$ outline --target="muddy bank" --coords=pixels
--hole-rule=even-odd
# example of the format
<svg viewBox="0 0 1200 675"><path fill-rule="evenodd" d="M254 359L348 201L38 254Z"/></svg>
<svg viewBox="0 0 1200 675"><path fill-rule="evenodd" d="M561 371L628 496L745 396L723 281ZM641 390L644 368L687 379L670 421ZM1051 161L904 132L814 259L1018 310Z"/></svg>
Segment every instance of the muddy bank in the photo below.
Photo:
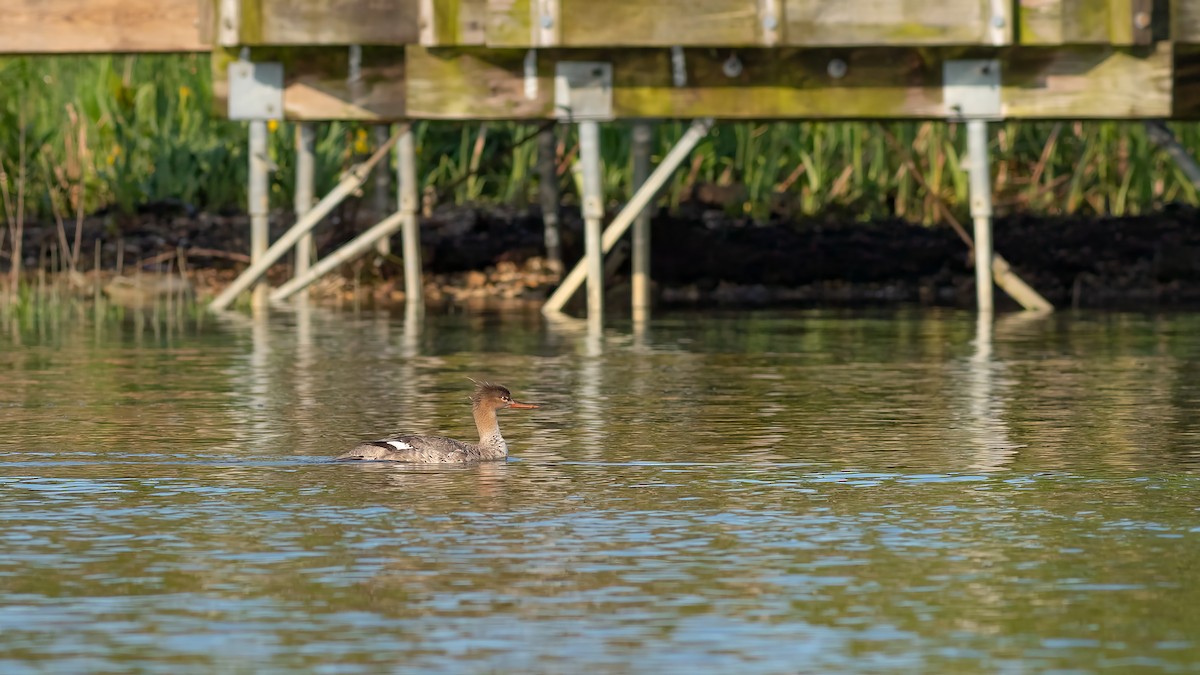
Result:
<svg viewBox="0 0 1200 675"><path fill-rule="evenodd" d="M862 223L833 219L757 224L693 203L654 220L652 272L660 304L808 304L911 303L970 306L975 294L970 252L948 227L923 227L895 220ZM1195 209L1179 207L1144 216L1111 218L1009 216L996 219L995 246L1021 276L1058 307L1200 306L1200 230ZM542 222L537 208L443 208L422 219L422 239L427 295L433 303L491 299L540 300L557 284L558 272L544 260ZM79 271L91 271L97 244L105 276L159 272L185 275L201 295L215 292L246 266L249 228L245 215L193 213L170 205L157 205L129 218L95 216L84 222ZM344 267L340 273L313 286L318 298L369 298L380 303L403 301L401 259L371 255ZM55 224L26 226L23 256L26 270L66 266L58 252L61 237ZM371 224L370 217L336 217L315 233L319 252L324 256ZM564 258L574 262L582 252L582 225L577 215L566 211L563 226ZM608 261L610 291L615 295L627 292L627 246L621 244ZM287 258L269 274L276 285L291 275ZM273 217L272 240L291 224L290 214ZM0 267L11 265L10 243L0 252ZM66 225L67 241L74 241L74 224ZM627 305L622 298L614 298L614 310Z"/></svg>

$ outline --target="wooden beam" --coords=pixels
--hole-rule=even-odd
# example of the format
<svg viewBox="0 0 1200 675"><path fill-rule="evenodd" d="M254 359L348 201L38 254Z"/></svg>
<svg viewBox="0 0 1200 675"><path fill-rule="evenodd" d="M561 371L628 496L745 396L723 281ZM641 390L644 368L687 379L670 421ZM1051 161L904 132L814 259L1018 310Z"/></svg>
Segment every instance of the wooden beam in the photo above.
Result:
<svg viewBox="0 0 1200 675"><path fill-rule="evenodd" d="M251 60L263 62L282 62L284 69L284 117L290 120L354 120L384 122L397 121L405 118L405 64L403 47L364 47L362 53L361 80L352 84L347 80L348 66L348 47L260 47L252 49ZM228 64L238 58L238 49L218 49L212 55L213 96L216 115L227 115L228 82L227 77Z"/></svg>
<svg viewBox="0 0 1200 675"><path fill-rule="evenodd" d="M238 44L252 46L400 45L418 42L419 0L239 0ZM221 0L208 0L217 4Z"/></svg>
<svg viewBox="0 0 1200 675"><path fill-rule="evenodd" d="M5 0L0 19L0 53L127 53L150 52L194 52L207 50L200 40L200 6L198 0Z"/></svg>
<svg viewBox="0 0 1200 675"><path fill-rule="evenodd" d="M669 49L567 50L538 50L536 98L525 98L523 49L432 49L408 47L408 113L417 118L462 119L550 118L553 113L553 74L558 60L607 61L614 63L613 111L617 118L832 119L943 118L942 65L946 59L972 57L961 49L747 49L736 52L742 69L731 78L726 67L727 53L704 49L685 49L688 77L686 87L674 86ZM1166 44L1151 48L1083 47L1005 49L1000 52L1003 114L1017 118L1153 118L1171 114L1172 49Z"/></svg>
<svg viewBox="0 0 1200 675"><path fill-rule="evenodd" d="M775 44L797 46L895 46L1011 44L1012 32L1007 0L780 0L770 4L756 0L559 0L560 22L557 47L668 46L764 46ZM491 47L541 47L533 27L538 15L531 8L531 0L487 0L488 16L486 42ZM1003 22L995 24L997 11Z"/></svg>
<svg viewBox="0 0 1200 675"><path fill-rule="evenodd" d="M405 57L409 79L407 83L407 109L414 117L436 119L512 119L549 118L553 105L553 64L542 58L538 58L538 79L537 96L533 99L526 98L524 71L526 49L438 48L408 46Z"/></svg>
<svg viewBox="0 0 1200 675"><path fill-rule="evenodd" d="M1003 25L993 26L994 10L1003 11L1011 3L1006 0L994 3L990 0L847 0L832 2L825 0L784 0L786 44L839 46L896 45L900 46L937 45L1007 44L1012 42L1012 16L1002 15ZM992 38L994 28L1002 29L1004 37L998 41Z"/></svg>

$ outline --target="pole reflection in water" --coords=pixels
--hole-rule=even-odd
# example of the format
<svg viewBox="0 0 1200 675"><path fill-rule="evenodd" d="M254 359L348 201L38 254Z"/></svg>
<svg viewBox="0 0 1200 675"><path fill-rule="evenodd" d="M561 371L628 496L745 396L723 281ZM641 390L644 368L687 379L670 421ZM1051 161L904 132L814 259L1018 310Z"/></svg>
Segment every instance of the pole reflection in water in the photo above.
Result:
<svg viewBox="0 0 1200 675"><path fill-rule="evenodd" d="M579 458L594 461L602 460L604 449L604 419L602 414L600 397L602 373L603 339L602 335L590 329L584 339L584 356L580 360L579 381L577 391L578 415L582 432L582 452Z"/></svg>
<svg viewBox="0 0 1200 675"><path fill-rule="evenodd" d="M296 353L295 364L296 390L298 402L301 407L308 408L316 403L313 390L313 374L312 370L315 360L312 332L312 309L308 294L302 293L296 296L293 301L293 306L295 310L296 332Z"/></svg>
<svg viewBox="0 0 1200 675"><path fill-rule="evenodd" d="M294 422L301 431L303 438L315 438L320 432L320 426L315 420L319 402L315 390L315 367L317 360L313 340L313 309L307 293L300 293L292 300L296 325L294 371L294 389L296 396L297 415Z"/></svg>
<svg viewBox="0 0 1200 675"><path fill-rule="evenodd" d="M267 306L254 306L250 317L237 312L223 312L217 315L218 321L235 332L249 334L250 346L247 355L230 369L230 396L239 403L228 408L231 423L230 436L237 451L249 450L255 452L273 453L277 451L274 440L277 430L272 427L269 411L272 405L271 380L273 376L270 359L271 348L269 312Z"/></svg>
<svg viewBox="0 0 1200 675"><path fill-rule="evenodd" d="M270 365L271 354L269 312L264 302L252 308L252 346L248 363L249 367L247 386L243 389L248 393L249 423L246 427L249 432L248 442L255 451L268 451L273 445L269 439L273 436L267 412L271 404L271 381L274 373Z"/></svg>
<svg viewBox="0 0 1200 675"><path fill-rule="evenodd" d="M986 472L1007 470L1020 446L1011 441L1008 427L1004 419L1005 403L1008 388L1004 380L1005 364L995 359L993 353L994 322L992 313L980 312L977 317L975 347L975 352L968 361L965 380L968 409L966 420L966 430L977 452L970 468L976 471Z"/></svg>

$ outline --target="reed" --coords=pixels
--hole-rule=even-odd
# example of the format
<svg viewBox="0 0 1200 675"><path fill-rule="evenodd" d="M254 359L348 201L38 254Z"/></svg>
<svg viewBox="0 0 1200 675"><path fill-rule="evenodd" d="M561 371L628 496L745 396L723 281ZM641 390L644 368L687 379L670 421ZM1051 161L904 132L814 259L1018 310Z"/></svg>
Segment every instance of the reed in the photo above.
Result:
<svg viewBox="0 0 1200 675"><path fill-rule="evenodd" d="M81 214L106 210L119 216L151 202L174 201L209 210L240 208L246 201L246 126L214 117L207 55L139 56L8 57L0 63L0 178L4 223L15 230L22 219L63 219L64 240L71 239ZM706 185L718 187L730 212L761 220L777 215L798 218L822 215L860 219L895 216L932 225L940 220L939 200L958 213L967 211L967 180L963 169L964 135L957 125L935 122L740 122L719 124L669 186L663 201L673 208ZM1138 214L1172 201L1196 204L1197 192L1176 167L1151 145L1141 124L1109 122L1008 122L992 126L995 196L998 209L1043 214ZM535 124L418 122L415 126L424 193L443 203L535 203ZM331 188L339 172L370 150L367 126L349 123L319 124L317 148L319 192ZM603 131L604 188L614 204L631 194L630 134L622 124L609 124ZM289 126L272 124L271 154L278 169L272 176L271 199L276 207L291 208L294 153ZM569 201L576 190L570 173L576 146L574 129L560 128L560 187ZM657 157L661 157L686 128L680 121L657 124ZM1200 150L1200 126L1184 123L1171 125L1185 147ZM78 262L79 248L64 241L71 262ZM11 235L0 246L0 259L11 254ZM928 190L910 173L915 164L925 180ZM894 142L909 150L897 154Z"/></svg>

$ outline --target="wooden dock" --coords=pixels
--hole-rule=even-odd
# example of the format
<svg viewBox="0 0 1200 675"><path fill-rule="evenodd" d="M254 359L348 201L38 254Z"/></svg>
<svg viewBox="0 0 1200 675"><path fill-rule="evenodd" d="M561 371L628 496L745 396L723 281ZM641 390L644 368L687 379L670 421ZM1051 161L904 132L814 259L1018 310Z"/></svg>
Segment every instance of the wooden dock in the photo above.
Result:
<svg viewBox="0 0 1200 675"><path fill-rule="evenodd" d="M248 120L404 122L408 120L554 120L592 124L595 120L702 119L940 119L979 122L1000 119L1188 119L1200 117L1200 0L607 0L9 0L0 30L0 53L210 52L217 113ZM990 206L974 215L990 222Z"/></svg>
<svg viewBox="0 0 1200 675"><path fill-rule="evenodd" d="M249 61L282 63L284 81L282 118L293 120L548 119L555 117L555 74L563 61L611 63L611 118L819 119L906 118L938 119L954 115L946 101L946 63L967 59L994 59L999 65L1000 116L1007 118L1191 118L1200 115L1200 0L1087 0L487 0L10 0L0 27L0 53L177 52L211 51L214 82L221 97L227 95L228 65L249 48Z"/></svg>

